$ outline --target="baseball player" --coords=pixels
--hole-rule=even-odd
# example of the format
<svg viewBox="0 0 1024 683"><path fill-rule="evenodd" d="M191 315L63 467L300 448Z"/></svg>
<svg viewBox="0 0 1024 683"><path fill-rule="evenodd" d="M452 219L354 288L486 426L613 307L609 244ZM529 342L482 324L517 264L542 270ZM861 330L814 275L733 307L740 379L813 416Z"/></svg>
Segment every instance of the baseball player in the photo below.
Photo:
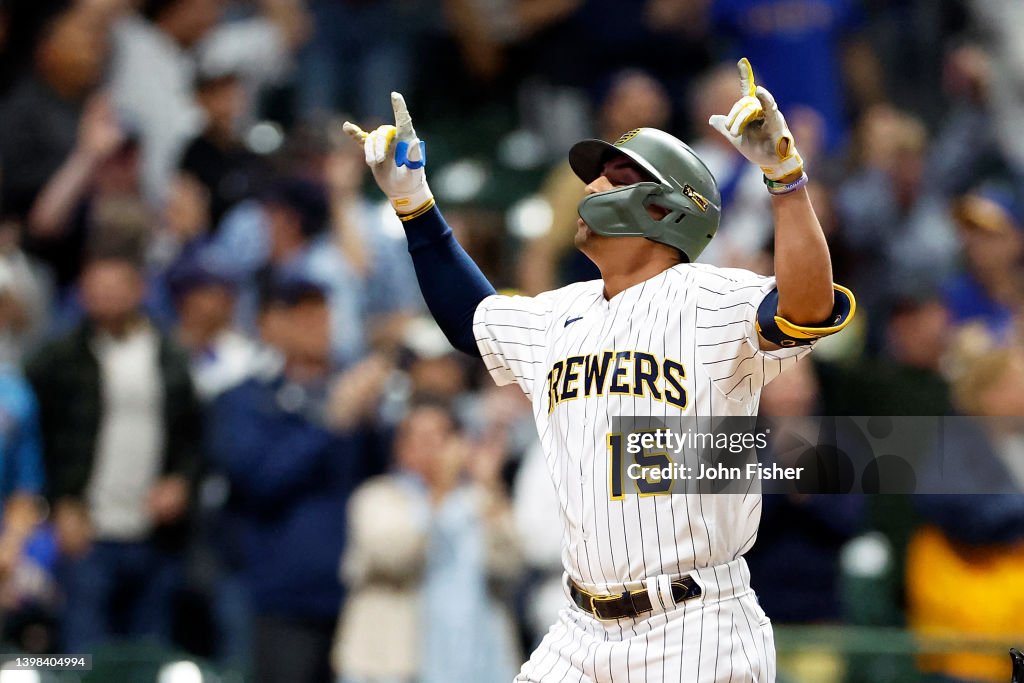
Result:
<svg viewBox="0 0 1024 683"><path fill-rule="evenodd" d="M770 92L756 83L748 60L739 61L741 96L727 115L715 115L708 122L764 173L776 224L774 277L694 263L716 232L721 208L715 180L691 148L655 128L630 131L613 143L586 139L571 148L568 160L586 187L575 237L576 246L598 266L603 278L531 297L499 296L456 241L436 207L425 177L426 148L416 135L403 97L392 94L396 123L367 133L347 122L344 129L364 145L366 162L404 224L420 286L433 316L456 348L481 357L498 385L516 383L532 401L536 423L562 511L567 606L515 680L537 682L586 681L614 683L774 681L775 661L772 629L752 590L743 554L755 543L761 504L759 495L671 494L671 481L634 481L615 476L616 462L627 456L612 431L613 416L754 416L762 387L809 350L816 339L842 330L855 312L852 294L833 284L829 250L805 189L807 178L791 134Z"/></svg>

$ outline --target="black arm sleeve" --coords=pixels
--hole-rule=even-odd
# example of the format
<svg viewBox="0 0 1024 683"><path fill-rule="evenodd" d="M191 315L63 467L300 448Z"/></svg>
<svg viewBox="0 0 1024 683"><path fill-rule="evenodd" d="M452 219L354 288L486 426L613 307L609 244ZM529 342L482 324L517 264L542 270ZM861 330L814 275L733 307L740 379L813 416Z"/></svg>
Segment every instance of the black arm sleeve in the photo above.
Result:
<svg viewBox="0 0 1024 683"><path fill-rule="evenodd" d="M495 289L457 241L436 206L423 215L404 222L410 252L421 291L432 315L452 345L459 350L474 356L480 356L473 331L473 318L477 307L486 297L495 294Z"/></svg>

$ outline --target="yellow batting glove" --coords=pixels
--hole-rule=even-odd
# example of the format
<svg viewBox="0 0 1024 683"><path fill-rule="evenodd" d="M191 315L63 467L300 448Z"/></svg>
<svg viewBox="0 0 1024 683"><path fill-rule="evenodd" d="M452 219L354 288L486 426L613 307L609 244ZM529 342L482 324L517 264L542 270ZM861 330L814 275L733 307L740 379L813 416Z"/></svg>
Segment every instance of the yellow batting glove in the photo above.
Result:
<svg viewBox="0 0 1024 683"><path fill-rule="evenodd" d="M396 125L383 125L368 133L355 124L345 121L343 128L354 140L363 146L366 161L378 185L388 198L400 219L406 221L426 213L434 204L434 199L426 181L425 168L426 160L425 145L417 136L405 101L401 93L393 92L391 96Z"/></svg>
<svg viewBox="0 0 1024 683"><path fill-rule="evenodd" d="M741 96L727 115L712 115L708 123L723 135L750 161L760 166L771 188L773 184L792 183L803 177L803 161L795 146L792 134L771 93L765 87L756 85L752 68L748 60L744 57L738 62L741 90Z"/></svg>

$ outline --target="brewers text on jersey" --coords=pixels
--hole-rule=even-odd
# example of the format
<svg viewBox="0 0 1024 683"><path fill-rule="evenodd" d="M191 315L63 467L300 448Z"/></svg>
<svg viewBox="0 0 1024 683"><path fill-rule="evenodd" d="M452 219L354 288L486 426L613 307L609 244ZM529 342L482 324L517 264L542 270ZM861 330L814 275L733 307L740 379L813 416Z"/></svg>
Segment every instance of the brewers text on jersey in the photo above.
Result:
<svg viewBox="0 0 1024 683"><path fill-rule="evenodd" d="M609 350L597 354L577 355L555 362L547 375L549 413L558 403L579 398L602 397L605 393L640 397L649 396L659 401L664 401L682 410L686 408L686 391L683 386L686 375L685 369L680 362L670 359L660 359L652 354L640 351L621 351Z"/></svg>

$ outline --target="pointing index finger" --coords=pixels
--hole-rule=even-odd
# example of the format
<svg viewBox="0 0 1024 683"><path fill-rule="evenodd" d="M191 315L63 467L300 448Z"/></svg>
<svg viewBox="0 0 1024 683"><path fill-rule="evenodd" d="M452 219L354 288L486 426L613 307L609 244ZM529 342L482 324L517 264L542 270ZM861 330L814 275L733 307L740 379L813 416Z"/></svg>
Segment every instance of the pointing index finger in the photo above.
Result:
<svg viewBox="0 0 1024 683"><path fill-rule="evenodd" d="M752 67L748 59L745 57L739 60L737 64L740 76L741 96L755 96L756 92L756 85Z"/></svg>
<svg viewBox="0 0 1024 683"><path fill-rule="evenodd" d="M391 97L397 132L397 138L400 140L408 140L416 137L416 133L413 126L408 108L403 96L397 92L392 92Z"/></svg>

